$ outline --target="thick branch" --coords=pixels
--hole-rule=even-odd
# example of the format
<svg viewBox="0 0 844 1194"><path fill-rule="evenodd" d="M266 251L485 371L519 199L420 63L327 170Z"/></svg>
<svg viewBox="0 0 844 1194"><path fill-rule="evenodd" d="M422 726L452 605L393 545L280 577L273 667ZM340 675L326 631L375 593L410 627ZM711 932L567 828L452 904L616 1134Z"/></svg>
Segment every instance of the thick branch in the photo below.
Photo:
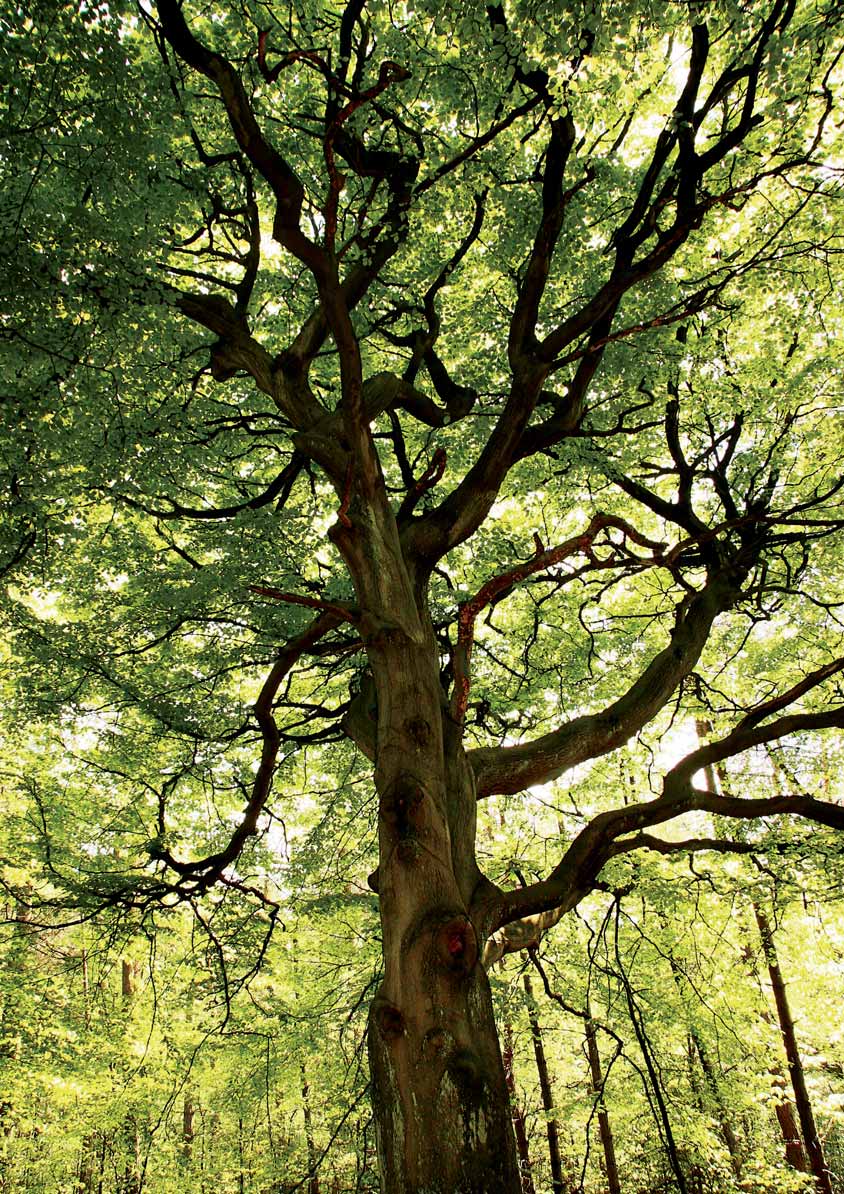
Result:
<svg viewBox="0 0 844 1194"><path fill-rule="evenodd" d="M758 705L749 711L737 727L737 731L748 730L755 726L761 721L785 708L830 677L844 669L844 656L831 661L810 673L800 681L785 692Z"/></svg>
<svg viewBox="0 0 844 1194"><path fill-rule="evenodd" d="M710 838L695 838L672 841L660 839L646 833L638 833L632 837L619 839L614 842L607 853L610 858L640 849L646 849L665 855L680 853L690 854L705 851L720 853L731 853L750 854L759 852L758 844Z"/></svg>
<svg viewBox="0 0 844 1194"><path fill-rule="evenodd" d="M250 374L260 390L271 397L282 414L299 430L310 429L326 416L327 412L299 377L288 377L266 350L250 333L245 319L229 301L220 296L189 293L170 288L174 306L185 316L216 335L219 341L210 348L212 373L216 380L225 381L240 369Z"/></svg>
<svg viewBox="0 0 844 1194"><path fill-rule="evenodd" d="M501 895L489 948L491 960L538 940L593 888L602 867L609 858L641 846L667 853L684 848L735 850L736 843L713 844L717 839L693 839L685 843L666 843L641 831L665 823L691 811L708 812L719 817L755 820L777 815L796 815L814 823L844 830L844 806L797 793L755 798L733 797L694 787L691 781L696 772L746 750L797 732L844 727L844 707L821 712L789 715L760 728L737 729L726 738L691 753L665 776L662 795L654 800L600 813L580 831L547 879Z"/></svg>
<svg viewBox="0 0 844 1194"><path fill-rule="evenodd" d="M249 585L249 591L257 595L288 604L303 606L309 608L322 610L338 621L342 620L355 624L359 621L360 613L355 606L341 602L333 602L318 598L284 591L270 586Z"/></svg>
<svg viewBox="0 0 844 1194"><path fill-rule="evenodd" d="M186 21L178 0L157 0L157 10L164 36L182 60L215 84L225 107L234 136L240 148L272 189L276 202L273 236L312 270L316 276L325 276L326 262L323 252L301 232L299 224L304 196L304 188L287 161L266 139L260 129L241 79L231 63L223 56L207 49L193 34Z"/></svg>
<svg viewBox="0 0 844 1194"><path fill-rule="evenodd" d="M532 355L535 345L535 331L541 299L544 293L554 252L562 226L568 198L562 188L565 171L575 138L575 125L570 115L550 120L551 134L546 151L542 187L542 217L521 284L510 325L508 348L509 358L514 371L518 371L522 365L525 355Z"/></svg>
<svg viewBox="0 0 844 1194"><path fill-rule="evenodd" d="M584 715L531 742L515 746L477 749L469 757L475 772L479 797L500 793L516 793L532 785L548 782L579 763L614 750L640 730L662 707L680 682L696 665L716 617L730 606L739 594L736 586L723 576L708 582L702 591L685 600L677 607L674 626L668 645L658 653L626 693L600 713Z"/></svg>
<svg viewBox="0 0 844 1194"><path fill-rule="evenodd" d="M705 745L687 755L665 776L665 792L681 792L697 772L717 764L746 750L771 742L795 732L844 727L844 707L816 712L790 714L760 727L749 715L726 738ZM803 685L795 685L786 695L793 701L802 689ZM782 699L766 703L773 706L781 703ZM840 670L841 664L834 670Z"/></svg>
<svg viewBox="0 0 844 1194"><path fill-rule="evenodd" d="M219 342L212 350L212 371L219 380L224 372L229 375L238 369L248 372L254 379L259 389L274 397L272 358L263 346L251 336L245 320L228 300L220 296L186 292L169 287L175 307L185 316L219 337Z"/></svg>
<svg viewBox="0 0 844 1194"><path fill-rule="evenodd" d="M709 51L709 37L705 24L693 25L690 63L686 81L673 111L657 141L627 218L617 227L610 241L615 250L615 263L609 278L592 299L548 334L537 349L541 360L550 361L620 303L620 298L636 284L655 274L671 259L714 206L758 185L759 175L736 184L731 176L721 189L709 194L701 187L707 172L744 141L763 117L754 110L757 97L757 84L770 40L779 21L781 30L790 18L787 0L777 0L758 34L758 41L750 65L721 75L719 99L723 101L741 82L746 87L738 119L700 155L694 141L707 108L694 109ZM673 218L666 228L660 226L660 218L673 207ZM637 260L637 252L653 237L657 242Z"/></svg>

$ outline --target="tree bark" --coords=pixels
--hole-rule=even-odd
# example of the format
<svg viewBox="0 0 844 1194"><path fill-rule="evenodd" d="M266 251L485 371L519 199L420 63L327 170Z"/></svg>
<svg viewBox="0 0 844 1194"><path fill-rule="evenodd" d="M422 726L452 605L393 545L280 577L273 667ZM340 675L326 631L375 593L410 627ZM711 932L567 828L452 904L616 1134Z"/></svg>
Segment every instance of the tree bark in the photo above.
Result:
<svg viewBox="0 0 844 1194"><path fill-rule="evenodd" d="M543 1107L545 1114L553 1194L564 1194L565 1182L559 1146L559 1135L550 1077L530 977L525 973L523 980L527 1001L527 1007Z"/></svg>
<svg viewBox="0 0 844 1194"><path fill-rule="evenodd" d="M438 696L419 699L434 683L433 668L407 668L399 658L385 673L391 684L377 683L379 710L379 755L375 769L381 804L379 886L385 977L370 1011L369 1049L382 1190L389 1194L519 1194L521 1183L506 1083L486 973L480 961L484 925L471 900L479 880L473 854L475 795L471 772L460 747L444 765ZM381 746L383 725L395 744Z"/></svg>
<svg viewBox="0 0 844 1194"><path fill-rule="evenodd" d="M388 645L370 649L377 694L378 740L376 783L380 799L380 860L378 876L385 967L384 980L371 1008L369 1041L374 1107L383 1190L388 1194L509 1194L521 1187L506 1085L487 977L479 959L482 931L471 902L480 880L474 860L475 792L471 773L459 742L450 747L445 742L436 654L407 645L397 652Z"/></svg>
<svg viewBox="0 0 844 1194"><path fill-rule="evenodd" d="M319 1194L320 1188L317 1153L313 1131L312 1115L310 1097L310 1088L304 1063L303 1061L300 1066L302 1086L303 1113L306 1141L308 1170L307 1185L307 1194Z"/></svg>
<svg viewBox="0 0 844 1194"><path fill-rule="evenodd" d="M787 996L786 989L778 963L773 933L764 911L755 903L754 910L771 982L799 1120L812 1174L821 1194L832 1194L831 1176L825 1162L822 1146L817 1131L796 1036L794 1024Z"/></svg>
<svg viewBox="0 0 844 1194"><path fill-rule="evenodd" d="M475 859L476 793L474 776L462 745L462 727L451 717L441 682L439 652L422 593L424 582L412 576L403 555L395 519L375 478L365 503L352 497L345 521L339 519L330 532L353 577L360 611L359 626L371 673L375 784L379 799L379 867L371 881L379 896L385 976L370 1009L368 1040L374 1114L383 1192L396 1194L520 1194L521 1182L507 1088L487 976L480 959L491 921L490 884L483 882Z"/></svg>
<svg viewBox="0 0 844 1194"><path fill-rule="evenodd" d="M784 1145L786 1163L798 1172L809 1173L810 1169L797 1122L794 1113L794 1109L786 1094L786 1079L781 1067L776 1059L772 1058L768 1066L778 1098L774 1108L777 1121ZM751 949L746 949L746 955L751 961L752 970L760 991L764 995L764 991L755 961L755 955ZM769 1024L774 1024L774 1016L764 1007L760 1014L763 1021Z"/></svg>
<svg viewBox="0 0 844 1194"><path fill-rule="evenodd" d="M621 1194L621 1189L611 1126L603 1094L604 1081L597 1041L595 1026L587 1007L587 1013L585 1033L588 1059L589 1060L593 1097L598 1100L598 1117L599 1133L604 1154L605 1170L609 1194Z"/></svg>
<svg viewBox="0 0 844 1194"><path fill-rule="evenodd" d="M182 1121L182 1155L185 1163L190 1163L192 1158L195 1135L195 1119L196 1109L191 1090L187 1089L184 1095Z"/></svg>
<svg viewBox="0 0 844 1194"><path fill-rule="evenodd" d="M792 1104L783 1093L782 1101L776 1104L775 1113L785 1147L786 1163L799 1172L809 1173L810 1169Z"/></svg>
<svg viewBox="0 0 844 1194"><path fill-rule="evenodd" d="M514 1056L512 1026L508 1020L504 1028L504 1044L503 1059L506 1081L510 1099L512 1117L521 1171L521 1187L523 1194L534 1194L534 1187L524 1111L517 1099L514 1068Z"/></svg>
<svg viewBox="0 0 844 1194"><path fill-rule="evenodd" d="M137 981L140 970L140 963L136 961L132 960L123 959L121 965L121 992L124 999L129 1002L136 992Z"/></svg>

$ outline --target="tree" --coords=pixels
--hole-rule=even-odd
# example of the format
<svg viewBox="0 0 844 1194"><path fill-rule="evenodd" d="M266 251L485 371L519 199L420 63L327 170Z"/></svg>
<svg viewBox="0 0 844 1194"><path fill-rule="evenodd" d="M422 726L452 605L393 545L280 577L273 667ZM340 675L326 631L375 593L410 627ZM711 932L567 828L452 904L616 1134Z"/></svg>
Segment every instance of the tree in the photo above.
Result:
<svg viewBox="0 0 844 1194"><path fill-rule="evenodd" d="M773 989L797 1107L806 1150L809 1155L813 1174L819 1189L828 1191L832 1189L830 1175L824 1159L822 1145L817 1132L813 1110L806 1086L803 1065L800 1055L786 991L779 965L771 926L763 910L756 904L754 910Z"/></svg>
<svg viewBox="0 0 844 1194"><path fill-rule="evenodd" d="M22 719L46 718L69 763L28 786L44 867L34 902L98 911L190 902L200 919L214 888L253 907L271 933L281 909L262 878L287 788L312 790L341 822L360 767L343 742L352 741L374 774L383 977L370 1011L369 1056L384 1191L516 1191L521 1188L486 966L536 941L598 885L607 862L635 851L775 851L781 814L837 831L844 807L801 791L745 798L695 783L701 769L801 736L808 775L821 730L841 728L835 552L842 527L841 441L828 419L835 398L824 359L842 323L832 273L839 254L841 11L813 0L687 5L428 5L199 5L160 0L147 6L12 7L3 28L10 87L4 153L9 264L3 330L11 389L4 558ZM665 765L655 796L573 811L547 872L510 888L502 864L478 865L477 804L528 792L581 765L706 710L717 735ZM690 812L706 815L665 840L649 832ZM327 779L320 748L331 744L340 781Z"/></svg>

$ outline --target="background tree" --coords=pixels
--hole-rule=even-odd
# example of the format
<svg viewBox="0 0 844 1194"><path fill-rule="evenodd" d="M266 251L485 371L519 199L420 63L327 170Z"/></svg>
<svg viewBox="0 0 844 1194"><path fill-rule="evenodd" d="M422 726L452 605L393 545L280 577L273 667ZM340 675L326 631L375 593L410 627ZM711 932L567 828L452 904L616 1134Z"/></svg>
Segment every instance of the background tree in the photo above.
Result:
<svg viewBox="0 0 844 1194"><path fill-rule="evenodd" d="M791 813L811 823L813 845L844 825L843 806L802 788L753 797L700 785L699 771L783 742L819 754L824 730L842 727L836 550L842 481L828 353L841 326L832 273L838 256L840 10L823 4L571 5L369 7L243 4L220 11L163 0L151 6L14 7L4 21L7 262L3 333L10 379L4 560L21 724L44 718L63 762L25 786L43 862L29 902L99 911L190 904L220 960L253 938L259 966L281 908L267 884L267 854L283 844L285 805L303 792L334 825L340 853L323 859L339 881L358 845L343 834L363 807L376 827L383 977L372 1003L368 1041L382 1186L389 1191L519 1190L507 1092L485 967L533 943L606 880L606 866L638 850L759 852L769 844L769 819L750 841L741 824ZM557 815L540 868L514 887L509 859L477 845L477 800L505 819L513 797L706 711L714 738L656 757L651 793L605 792ZM649 831L689 813L703 814L664 840ZM348 741L373 765L377 806ZM338 758L327 774L320 746L333 743Z"/></svg>

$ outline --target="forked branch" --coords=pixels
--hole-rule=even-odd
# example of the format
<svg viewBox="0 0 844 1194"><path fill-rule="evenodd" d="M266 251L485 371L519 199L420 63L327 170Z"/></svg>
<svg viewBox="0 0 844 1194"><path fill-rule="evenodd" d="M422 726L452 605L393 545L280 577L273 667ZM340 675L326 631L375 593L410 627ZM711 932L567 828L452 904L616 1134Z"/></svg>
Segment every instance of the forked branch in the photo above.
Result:
<svg viewBox="0 0 844 1194"><path fill-rule="evenodd" d="M194 861L179 860L166 848L157 849L155 857L180 876L174 890L185 899L206 891L223 876L224 871L238 858L249 838L257 835L259 820L269 798L278 757L281 736L273 711L273 705L282 683L301 657L313 648L322 638L339 624L340 619L334 612L324 612L300 635L290 640L281 648L277 659L266 678L254 706L255 717L261 732L261 755L249 799L240 821L223 850Z"/></svg>
<svg viewBox="0 0 844 1194"><path fill-rule="evenodd" d="M703 850L745 853L759 852L762 847L715 837L666 842L643 831L692 811L707 812L724 819L757 820L779 815L792 815L818 825L844 831L844 804L821 800L802 794L788 793L759 797L737 797L694 786L695 774L743 752L799 733L844 727L844 705L823 710L790 714L760 726L749 715L727 736L690 753L665 775L662 794L657 799L599 813L579 832L547 879L501 895L487 954L487 963L536 941L595 887L602 867L611 858L643 847L665 854ZM793 686L780 697L762 704L754 713L784 708L844 667L844 660L836 660Z"/></svg>
<svg viewBox="0 0 844 1194"><path fill-rule="evenodd" d="M584 533L570 538L555 547L546 549L539 538L535 537L536 552L531 559L508 569L487 581L474 596L460 605L458 616L457 641L453 655L454 687L451 706L451 716L458 725L464 723L471 685L470 668L476 621L483 609L510 592L526 578L560 563L574 554L590 551L599 532L608 528L620 530L625 538L656 553L661 553L665 545L651 540L639 532L626 520L610 515L596 514Z"/></svg>

